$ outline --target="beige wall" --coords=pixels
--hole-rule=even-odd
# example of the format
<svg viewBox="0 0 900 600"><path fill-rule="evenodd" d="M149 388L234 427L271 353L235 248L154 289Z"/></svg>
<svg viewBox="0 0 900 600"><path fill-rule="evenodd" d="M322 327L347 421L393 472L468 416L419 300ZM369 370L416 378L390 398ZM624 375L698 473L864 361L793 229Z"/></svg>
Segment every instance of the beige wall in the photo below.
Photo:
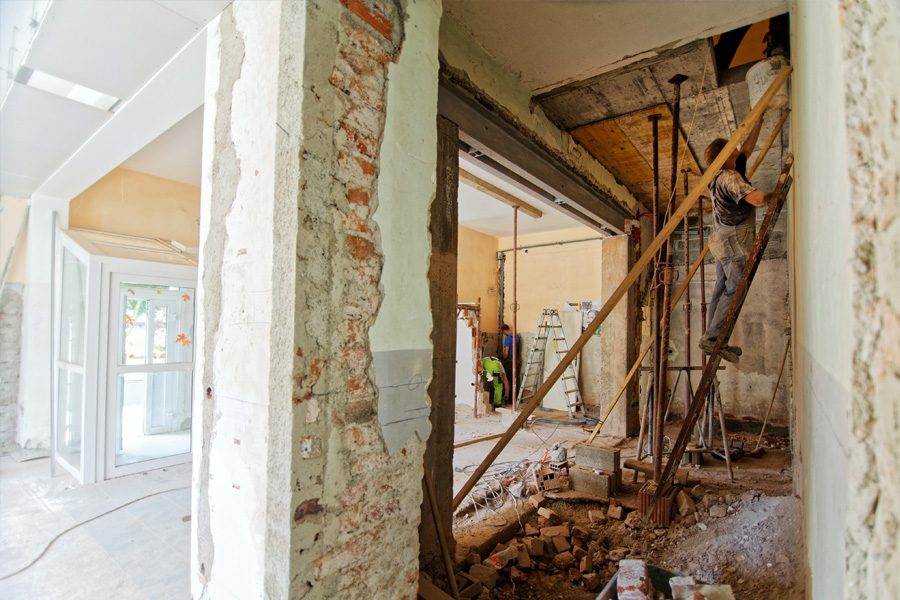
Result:
<svg viewBox="0 0 900 600"><path fill-rule="evenodd" d="M2 207L0 214L0 270L4 269L9 254L12 250L21 229L21 235L18 248L10 263L6 278L6 283L24 282L25 268L25 252L27 228L27 222L23 223L29 204L27 200L4 195L0 200Z"/></svg>
<svg viewBox="0 0 900 600"><path fill-rule="evenodd" d="M121 168L116 168L71 201L69 213L69 226L153 238L157 237L167 241L174 240L190 247L198 247L199 241L200 191L198 187Z"/></svg>
<svg viewBox="0 0 900 600"><path fill-rule="evenodd" d="M543 308L561 309L564 303L601 299L601 240L592 241L555 246L548 246L519 251L517 258L517 300L520 307L517 316L517 329L521 332L536 332ZM601 237L595 230L583 227L559 231L519 236L518 247L564 241ZM512 253L508 251L506 261L504 319L512 326ZM510 236L499 240L500 249L508 249L514 245Z"/></svg>
<svg viewBox="0 0 900 600"><path fill-rule="evenodd" d="M495 333L499 331L498 318L499 309L498 262L496 258L499 242L497 238L460 226L458 230L458 303L474 303L481 299L481 331Z"/></svg>

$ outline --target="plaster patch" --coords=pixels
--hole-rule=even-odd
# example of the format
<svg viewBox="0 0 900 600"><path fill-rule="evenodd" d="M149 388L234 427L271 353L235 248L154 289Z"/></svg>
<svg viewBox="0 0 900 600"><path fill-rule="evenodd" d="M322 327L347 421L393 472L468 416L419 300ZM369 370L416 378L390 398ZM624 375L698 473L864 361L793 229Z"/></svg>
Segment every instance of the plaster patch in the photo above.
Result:
<svg viewBox="0 0 900 600"><path fill-rule="evenodd" d="M379 390L378 416L387 449L392 456L404 447L411 436L416 435L421 440L427 440L431 432L429 417L431 410L425 393L432 374L432 350L397 350L373 353L373 365Z"/></svg>

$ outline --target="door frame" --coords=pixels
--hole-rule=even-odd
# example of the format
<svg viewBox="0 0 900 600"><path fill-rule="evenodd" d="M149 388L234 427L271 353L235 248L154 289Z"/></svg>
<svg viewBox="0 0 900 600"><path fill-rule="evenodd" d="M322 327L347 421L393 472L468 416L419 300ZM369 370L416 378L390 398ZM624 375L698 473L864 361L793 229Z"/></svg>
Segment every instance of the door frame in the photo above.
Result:
<svg viewBox="0 0 900 600"><path fill-rule="evenodd" d="M118 466L115 463L119 417L115 404L118 399L118 375L121 368L117 363L119 333L112 320L119 317L121 308L117 291L120 282L153 285L165 285L192 288L194 292L194 337L196 342L197 312L199 305L197 298L198 280L190 275L196 274L196 268L173 265L157 264L151 269L142 269L140 274L119 265L111 264L103 269L101 297L102 319L105 335L100 336L100 355L106 358L101 362L98 380L99 404L98 416L104 432L101 441L102 451L97 454L103 480L150 470L172 466L192 461L193 433L189 434L192 441L190 450L185 453ZM148 373L158 372L189 371L194 374L196 362L196 350L194 345L191 362L136 365L131 370ZM191 397L191 419L193 432L194 396L192 392Z"/></svg>

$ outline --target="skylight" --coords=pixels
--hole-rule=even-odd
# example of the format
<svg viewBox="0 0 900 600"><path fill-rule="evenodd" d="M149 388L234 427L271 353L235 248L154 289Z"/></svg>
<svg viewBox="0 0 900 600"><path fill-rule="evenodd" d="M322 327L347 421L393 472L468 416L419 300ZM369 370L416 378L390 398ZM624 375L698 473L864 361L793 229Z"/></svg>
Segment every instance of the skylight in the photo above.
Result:
<svg viewBox="0 0 900 600"><path fill-rule="evenodd" d="M18 70L14 81L43 91L106 111L111 111L121 100L109 95L40 71L35 70L23 65Z"/></svg>

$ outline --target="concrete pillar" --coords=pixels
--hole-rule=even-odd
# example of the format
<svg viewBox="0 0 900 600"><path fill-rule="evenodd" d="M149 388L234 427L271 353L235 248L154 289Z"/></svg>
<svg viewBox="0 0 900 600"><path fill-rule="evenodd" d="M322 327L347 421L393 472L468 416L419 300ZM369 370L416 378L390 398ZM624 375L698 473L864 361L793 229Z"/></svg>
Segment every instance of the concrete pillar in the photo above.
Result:
<svg viewBox="0 0 900 600"><path fill-rule="evenodd" d="M426 390L431 373L431 316L426 275L431 248L426 225L434 191L438 8L429 2L258 2L234 1L210 27L205 115L195 424L192 541L192 594L194 598L413 598L416 592L423 453L429 430Z"/></svg>
<svg viewBox="0 0 900 600"><path fill-rule="evenodd" d="M68 221L68 201L33 196L28 220L26 244L26 259L22 321L22 340L18 400L18 418L16 440L19 446L24 449L50 448L50 407L52 386L51 325L52 298L51 289L54 254L53 242L55 214L55 228L66 228Z"/></svg>
<svg viewBox="0 0 900 600"><path fill-rule="evenodd" d="M591 414L603 414L623 382L636 356L635 346L636 334L635 285L631 289L602 324L600 335L591 340L585 348L582 371L586 395L597 403L591 410ZM633 264L633 247L631 237L622 235L608 238L602 241L601 283L601 300L606 301L626 276ZM618 437L627 437L637 432L637 410L632 405L635 400L634 386L629 386L614 408L603 428L603 433ZM593 377L584 377L585 370L590 365L594 365L591 369Z"/></svg>

